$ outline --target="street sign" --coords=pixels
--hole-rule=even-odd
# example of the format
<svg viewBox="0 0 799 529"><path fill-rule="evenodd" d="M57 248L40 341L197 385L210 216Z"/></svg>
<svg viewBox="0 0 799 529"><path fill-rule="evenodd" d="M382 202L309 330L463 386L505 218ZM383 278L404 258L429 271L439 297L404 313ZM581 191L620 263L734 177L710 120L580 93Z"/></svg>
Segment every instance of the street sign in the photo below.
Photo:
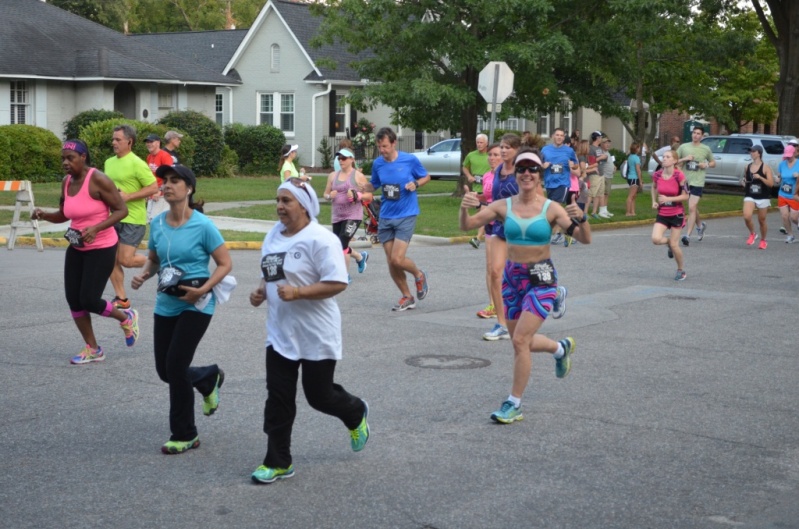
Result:
<svg viewBox="0 0 799 529"><path fill-rule="evenodd" d="M505 62L493 61L487 64L480 72L478 82L478 91L488 103L501 103L513 93L514 73Z"/></svg>

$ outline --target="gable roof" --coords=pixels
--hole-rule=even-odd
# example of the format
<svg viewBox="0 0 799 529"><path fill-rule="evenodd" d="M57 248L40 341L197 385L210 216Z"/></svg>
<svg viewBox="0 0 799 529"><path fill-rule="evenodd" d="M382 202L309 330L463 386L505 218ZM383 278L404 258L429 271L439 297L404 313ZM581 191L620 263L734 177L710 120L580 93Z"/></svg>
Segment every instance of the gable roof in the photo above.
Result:
<svg viewBox="0 0 799 529"><path fill-rule="evenodd" d="M223 72L226 66L249 30L234 30L199 31L129 35L129 38L178 56L188 60L201 63L210 69L218 73Z"/></svg>
<svg viewBox="0 0 799 529"><path fill-rule="evenodd" d="M0 18L4 26L0 34L0 77L38 78L80 80L118 79L152 81L164 83L206 85L235 85L239 82L207 67L152 47L108 28L39 0L1 0L0 5Z"/></svg>

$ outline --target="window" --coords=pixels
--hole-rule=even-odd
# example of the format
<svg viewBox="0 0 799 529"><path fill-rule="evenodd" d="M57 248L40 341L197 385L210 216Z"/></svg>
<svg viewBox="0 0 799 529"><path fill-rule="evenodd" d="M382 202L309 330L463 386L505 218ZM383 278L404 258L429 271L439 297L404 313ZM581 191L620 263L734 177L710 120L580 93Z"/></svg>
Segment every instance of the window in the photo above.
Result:
<svg viewBox="0 0 799 529"><path fill-rule="evenodd" d="M271 49L271 72L280 72L280 46L277 44L272 44Z"/></svg>
<svg viewBox="0 0 799 529"><path fill-rule="evenodd" d="M26 81L10 81L10 124L30 124L28 116L29 115L30 97Z"/></svg>
<svg viewBox="0 0 799 529"><path fill-rule="evenodd" d="M215 96L215 107L216 123L221 126L223 123L223 115L224 103L223 94L218 94L218 92Z"/></svg>
<svg viewBox="0 0 799 529"><path fill-rule="evenodd" d="M158 105L159 109L169 109L173 108L173 90L171 86L159 86L158 91Z"/></svg>
<svg viewBox="0 0 799 529"><path fill-rule="evenodd" d="M273 94L260 94L259 124L265 124L274 125L274 98Z"/></svg>
<svg viewBox="0 0 799 529"><path fill-rule="evenodd" d="M281 94L281 104L280 125L280 129L284 132L294 132L294 94Z"/></svg>
<svg viewBox="0 0 799 529"><path fill-rule="evenodd" d="M572 112L565 112L560 115L560 126L566 133L568 135L573 132L572 127Z"/></svg>
<svg viewBox="0 0 799 529"><path fill-rule="evenodd" d="M541 113L539 116L537 124L537 131L539 135L547 137L550 136L550 126L551 122L549 114Z"/></svg>
<svg viewBox="0 0 799 529"><path fill-rule="evenodd" d="M336 101L335 124L334 128L337 135L345 135L347 128L347 120L348 114L347 109L348 105L346 103L344 95L336 95Z"/></svg>
<svg viewBox="0 0 799 529"><path fill-rule="evenodd" d="M749 154L751 147L753 143L751 139L741 138L730 138L727 143L727 148L726 152L734 154Z"/></svg>
<svg viewBox="0 0 799 529"><path fill-rule="evenodd" d="M781 141L771 140L761 140L762 145L766 154L773 155L782 155L784 151L784 146Z"/></svg>
<svg viewBox="0 0 799 529"><path fill-rule="evenodd" d="M710 148L712 153L723 153L725 146L727 142L727 138L709 138L702 140L702 144L703 144Z"/></svg>
<svg viewBox="0 0 799 529"><path fill-rule="evenodd" d="M509 118L507 121L507 130L520 130L519 127L519 122L518 118Z"/></svg>

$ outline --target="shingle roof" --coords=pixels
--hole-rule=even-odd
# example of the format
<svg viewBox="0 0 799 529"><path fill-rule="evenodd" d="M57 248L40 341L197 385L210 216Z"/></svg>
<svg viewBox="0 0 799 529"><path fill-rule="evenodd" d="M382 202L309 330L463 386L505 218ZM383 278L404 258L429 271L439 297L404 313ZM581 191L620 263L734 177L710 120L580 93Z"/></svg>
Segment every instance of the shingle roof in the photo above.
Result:
<svg viewBox="0 0 799 529"><path fill-rule="evenodd" d="M192 61L201 63L211 70L221 73L225 68L246 34L248 29L236 30L200 31L130 35L129 38Z"/></svg>
<svg viewBox="0 0 799 529"><path fill-rule="evenodd" d="M230 85L239 82L200 64L149 46L142 42L39 0L1 0L0 5L0 18L3 22L3 29L0 33L0 76L82 79L134 79L193 84Z"/></svg>

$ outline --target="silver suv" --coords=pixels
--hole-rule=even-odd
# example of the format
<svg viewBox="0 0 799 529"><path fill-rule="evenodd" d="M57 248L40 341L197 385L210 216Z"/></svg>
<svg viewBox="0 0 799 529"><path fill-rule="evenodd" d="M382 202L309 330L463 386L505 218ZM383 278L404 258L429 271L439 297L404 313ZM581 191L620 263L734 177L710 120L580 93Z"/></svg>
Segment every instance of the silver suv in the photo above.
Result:
<svg viewBox="0 0 799 529"><path fill-rule="evenodd" d="M706 171L706 183L734 186L741 186L740 181L746 167L752 160L750 150L753 145L760 145L763 149L763 160L772 168L775 178L775 191L779 183L779 176L777 169L781 161L784 149L790 140L796 139L792 136L785 136L761 134L735 134L724 136L720 135L704 137L701 142L711 149L717 166ZM654 169L655 165L650 164L650 171Z"/></svg>

